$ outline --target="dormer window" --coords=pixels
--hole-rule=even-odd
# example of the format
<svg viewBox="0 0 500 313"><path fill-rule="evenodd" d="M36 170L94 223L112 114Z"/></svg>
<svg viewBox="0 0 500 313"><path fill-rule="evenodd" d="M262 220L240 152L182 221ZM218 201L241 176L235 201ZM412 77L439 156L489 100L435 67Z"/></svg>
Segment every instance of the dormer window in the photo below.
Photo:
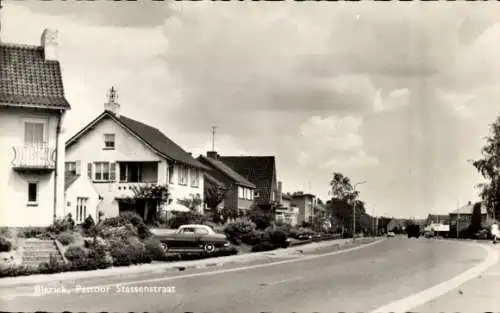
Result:
<svg viewBox="0 0 500 313"><path fill-rule="evenodd" d="M109 150L115 149L115 134L104 134L104 149L111 149Z"/></svg>

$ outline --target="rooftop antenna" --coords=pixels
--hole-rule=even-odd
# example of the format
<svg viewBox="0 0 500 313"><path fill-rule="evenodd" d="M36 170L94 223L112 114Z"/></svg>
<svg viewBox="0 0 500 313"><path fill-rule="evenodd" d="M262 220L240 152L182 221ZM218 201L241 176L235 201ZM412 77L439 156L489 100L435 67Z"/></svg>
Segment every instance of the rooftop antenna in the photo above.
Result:
<svg viewBox="0 0 500 313"><path fill-rule="evenodd" d="M215 140L216 128L217 128L216 126L212 126L212 151L215 151Z"/></svg>

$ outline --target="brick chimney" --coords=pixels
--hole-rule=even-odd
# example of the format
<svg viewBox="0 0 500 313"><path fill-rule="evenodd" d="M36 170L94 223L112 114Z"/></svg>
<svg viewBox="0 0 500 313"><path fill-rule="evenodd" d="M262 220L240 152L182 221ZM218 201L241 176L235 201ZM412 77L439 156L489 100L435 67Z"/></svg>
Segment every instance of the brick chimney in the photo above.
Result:
<svg viewBox="0 0 500 313"><path fill-rule="evenodd" d="M46 61L58 61L57 49L58 45L57 40L58 31L49 29L45 29L42 34L41 39L41 46L43 47L44 51L44 56Z"/></svg>
<svg viewBox="0 0 500 313"><path fill-rule="evenodd" d="M108 100L109 101L104 104L104 110L109 112L113 114L117 117L120 117L120 104L116 102L117 96L116 89L112 86L108 93Z"/></svg>
<svg viewBox="0 0 500 313"><path fill-rule="evenodd" d="M280 204L282 201L282 181L278 181L277 196L277 200Z"/></svg>
<svg viewBox="0 0 500 313"><path fill-rule="evenodd" d="M207 153L207 157L214 160L218 160L219 156L217 152L215 151L208 151Z"/></svg>

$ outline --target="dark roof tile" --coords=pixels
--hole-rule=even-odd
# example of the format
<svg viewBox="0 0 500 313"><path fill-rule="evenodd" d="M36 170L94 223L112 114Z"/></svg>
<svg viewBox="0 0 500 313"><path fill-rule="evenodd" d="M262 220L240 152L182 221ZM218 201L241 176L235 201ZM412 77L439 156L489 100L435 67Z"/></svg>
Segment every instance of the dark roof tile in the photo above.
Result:
<svg viewBox="0 0 500 313"><path fill-rule="evenodd" d="M207 164L220 172L233 181L237 184L246 187L252 188L256 188L256 185L225 164L221 161L212 159L204 156L199 156L198 160L205 164Z"/></svg>
<svg viewBox="0 0 500 313"><path fill-rule="evenodd" d="M64 90L59 61L45 61L43 48L38 46L19 45L2 43L0 47L0 105L9 105L23 107L37 107L53 109L69 109L70 106L64 95Z"/></svg>
<svg viewBox="0 0 500 313"><path fill-rule="evenodd" d="M271 193L273 191L273 187L276 188L275 157L273 156L222 156L218 158L224 163L246 178L257 186L256 190L259 194L259 197L255 199L258 204L268 204L272 202Z"/></svg>

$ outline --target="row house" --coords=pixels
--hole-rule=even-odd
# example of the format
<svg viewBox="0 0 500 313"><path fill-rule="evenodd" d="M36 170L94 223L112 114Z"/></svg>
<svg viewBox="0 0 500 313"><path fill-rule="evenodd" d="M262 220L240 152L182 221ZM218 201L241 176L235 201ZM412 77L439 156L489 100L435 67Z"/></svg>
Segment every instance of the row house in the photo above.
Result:
<svg viewBox="0 0 500 313"><path fill-rule="evenodd" d="M291 195L283 192L282 182L280 180L278 183L278 197L279 205L275 212L276 216L275 216L277 221L280 221L288 224L294 226L298 224L299 208L292 204L293 199Z"/></svg>
<svg viewBox="0 0 500 313"><path fill-rule="evenodd" d="M477 204L481 204L481 211L482 223L485 224L489 223L493 221L493 217L488 211L486 207L483 202L473 203L470 200L467 204L454 211L450 213L448 218L450 227L457 228L457 223L460 230L467 228L470 224L472 218L474 206Z"/></svg>
<svg viewBox="0 0 500 313"><path fill-rule="evenodd" d="M233 210L240 215L245 215L246 213L254 203L255 197L256 185L231 168L219 159L219 155L214 151L209 151L206 157L201 155L196 159L199 161L210 169L207 172L208 177L216 180L216 185L218 181L219 183L227 188L227 192L225 197L219 208L221 209L225 208Z"/></svg>
<svg viewBox="0 0 500 313"><path fill-rule="evenodd" d="M297 193L292 194L292 205L296 206L299 210L298 217L298 223L300 224L304 222L312 223L315 216L315 209L317 205L317 200L315 195L307 193L299 192L295 192Z"/></svg>
<svg viewBox="0 0 500 313"><path fill-rule="evenodd" d="M40 46L24 45L0 42L0 123L1 127L0 138L0 175L1 191L0 226L15 226L19 227L36 226L48 226L58 217L64 215L64 143L61 138L63 120L66 112L71 107L65 97L60 64L57 57L57 32L47 29L42 33Z"/></svg>
<svg viewBox="0 0 500 313"><path fill-rule="evenodd" d="M226 165L253 184L255 185L253 200L255 204L264 210L271 210L278 202L278 189L275 156L218 156L217 159Z"/></svg>
<svg viewBox="0 0 500 313"><path fill-rule="evenodd" d="M134 205L129 199L134 196L134 187L151 184L168 185L170 196L168 204L164 209L178 207L180 200L198 198L203 201L204 179L204 173L208 168L195 159L187 152L156 128L141 122L125 116L120 113L120 105L116 100L116 90L111 87L103 112L66 142L66 177L75 179L74 186L81 179L79 186L85 185L84 180L90 180L100 198L97 210L88 202L93 194L89 194L81 188L73 188L72 194L77 194L78 201L67 200L66 205L66 210L75 216L82 217L99 214L108 217L116 216L125 211L136 211L148 221L155 218L151 215L157 210L149 210L143 205ZM81 215L82 201L84 209L88 207L88 211Z"/></svg>

